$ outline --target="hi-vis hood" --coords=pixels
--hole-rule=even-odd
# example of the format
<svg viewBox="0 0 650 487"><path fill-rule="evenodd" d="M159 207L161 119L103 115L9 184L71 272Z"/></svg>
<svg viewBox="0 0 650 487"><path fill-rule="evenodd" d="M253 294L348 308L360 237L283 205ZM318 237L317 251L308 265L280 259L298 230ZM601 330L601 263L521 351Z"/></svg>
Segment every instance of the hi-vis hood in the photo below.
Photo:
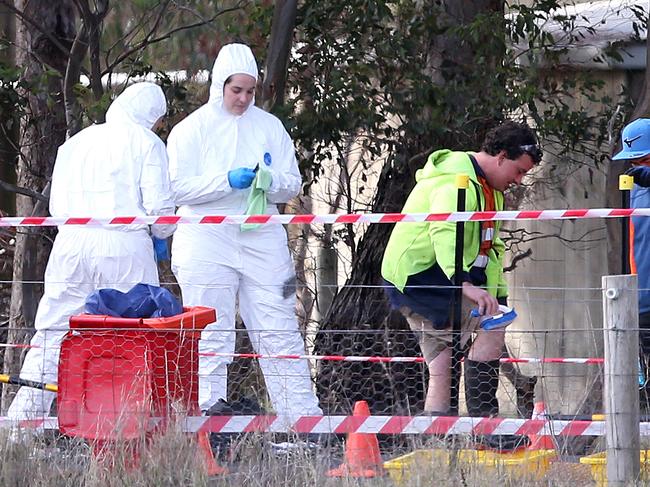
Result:
<svg viewBox="0 0 650 487"><path fill-rule="evenodd" d="M447 150L439 150L431 154L427 160L426 164L420 169L416 171L415 177L417 182L443 175L453 176L454 178L459 174L467 174L472 179L476 180L475 171L471 160L468 156L464 157L458 157L460 154ZM457 157L450 157L454 155Z"/></svg>
<svg viewBox="0 0 650 487"><path fill-rule="evenodd" d="M137 124L151 130L158 119L165 115L167 109L165 96L162 90L158 85L148 82L139 82L128 87L111 104L106 114L106 122L111 123L129 122Z"/></svg>
<svg viewBox="0 0 650 487"><path fill-rule="evenodd" d="M212 81L210 89L209 104L217 104L218 107L222 107L224 83L229 77L235 74L246 74L251 76L257 80L258 76L257 64L253 54L250 48L243 44L229 44L222 47L215 61L212 71ZM250 104L254 106L254 98Z"/></svg>

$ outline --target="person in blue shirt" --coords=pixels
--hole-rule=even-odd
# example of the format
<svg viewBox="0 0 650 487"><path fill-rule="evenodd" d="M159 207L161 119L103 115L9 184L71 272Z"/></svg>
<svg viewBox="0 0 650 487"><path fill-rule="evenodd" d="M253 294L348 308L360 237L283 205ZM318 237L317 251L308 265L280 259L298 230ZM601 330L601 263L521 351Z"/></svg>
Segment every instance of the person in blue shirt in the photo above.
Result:
<svg viewBox="0 0 650 487"><path fill-rule="evenodd" d="M632 217L630 228L630 250L629 255L631 272L638 275L638 295L641 360L644 376L648 378L648 368L650 364L650 217ZM650 208L650 118L639 118L625 126L622 132L622 149L611 158L615 160L628 161L633 166L625 172L633 177L635 184L631 192L630 201L630 208ZM647 392L643 389L642 398L646 404L650 403Z"/></svg>

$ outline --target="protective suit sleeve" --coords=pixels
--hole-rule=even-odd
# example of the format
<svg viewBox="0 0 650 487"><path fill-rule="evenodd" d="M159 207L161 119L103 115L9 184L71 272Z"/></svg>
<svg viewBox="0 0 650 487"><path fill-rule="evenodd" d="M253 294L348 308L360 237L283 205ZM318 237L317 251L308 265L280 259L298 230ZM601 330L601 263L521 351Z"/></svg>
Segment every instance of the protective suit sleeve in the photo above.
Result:
<svg viewBox="0 0 650 487"><path fill-rule="evenodd" d="M175 207L172 197L168 169L168 163L166 150L162 141L156 140L144 157L140 177L140 189L142 197L142 205L147 215L174 215ZM164 239L172 235L176 228L176 225L152 225L151 228L152 233L155 237Z"/></svg>
<svg viewBox="0 0 650 487"><path fill-rule="evenodd" d="M169 158L169 168L172 191L176 205L186 205L199 204L217 200L234 190L229 186L227 171L214 169L208 172L199 172L202 145L198 129L192 130L192 126L186 127L180 125L171 131L168 139L167 150Z"/></svg>
<svg viewBox="0 0 650 487"><path fill-rule="evenodd" d="M155 224L151 226L151 233L155 238L164 240L171 236L175 231L178 225L172 224Z"/></svg>
<svg viewBox="0 0 650 487"><path fill-rule="evenodd" d="M292 140L278 119L278 127L276 135L277 147L277 154L273 153L273 161L270 167L268 168L272 178L271 184L267 191L267 201L274 204L285 203L298 194L302 184L301 176L299 171Z"/></svg>
<svg viewBox="0 0 650 487"><path fill-rule="evenodd" d="M150 148L148 152L144 155L140 178L140 186L142 198L142 204L147 215L160 215L173 214L175 207L172 197L168 169L168 162L165 147L162 141L157 141Z"/></svg>

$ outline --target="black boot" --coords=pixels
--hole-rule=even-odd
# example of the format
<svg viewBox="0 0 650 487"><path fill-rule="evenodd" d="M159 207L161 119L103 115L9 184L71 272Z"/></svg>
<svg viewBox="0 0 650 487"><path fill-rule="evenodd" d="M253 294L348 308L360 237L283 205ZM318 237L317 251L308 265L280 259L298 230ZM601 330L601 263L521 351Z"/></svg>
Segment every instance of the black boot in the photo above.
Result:
<svg viewBox="0 0 650 487"><path fill-rule="evenodd" d="M531 418L534 410L534 396L535 386L537 382L537 376L524 377L521 377L520 384L516 387L517 411L521 418Z"/></svg>
<svg viewBox="0 0 650 487"><path fill-rule="evenodd" d="M478 417L490 417L498 415L499 409L498 401L496 396L499 382L499 360L487 362L480 362L465 360L465 387L466 403L469 416ZM482 447L502 452L515 450L525 447L528 443L528 437L521 435L480 435L475 438L475 442Z"/></svg>
<svg viewBox="0 0 650 487"><path fill-rule="evenodd" d="M499 382L499 360L495 360L488 362L479 362L466 359L464 368L465 386L465 399L469 416L478 417L488 417L498 415L499 409L498 401L496 396Z"/></svg>

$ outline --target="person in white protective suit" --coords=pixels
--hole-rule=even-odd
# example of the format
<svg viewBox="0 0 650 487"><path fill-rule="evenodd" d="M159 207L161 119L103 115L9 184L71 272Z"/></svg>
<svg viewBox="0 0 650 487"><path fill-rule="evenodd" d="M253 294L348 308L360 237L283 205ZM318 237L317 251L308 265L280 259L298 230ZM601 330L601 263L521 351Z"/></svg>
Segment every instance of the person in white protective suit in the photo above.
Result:
<svg viewBox="0 0 650 487"><path fill-rule="evenodd" d="M251 230L235 225L196 225L179 225L172 244L172 269L180 285L185 306L203 305L217 308L217 322L205 328L199 343L200 353L199 405L204 412L219 400L227 398L227 367L235 350L236 303L238 298L239 311L256 351L261 354L305 354L305 348L295 315L295 273L288 247L286 231L281 225L263 225ZM179 216L240 214L252 213L249 198L253 186L259 188L260 174L265 175L263 210L266 214L278 214L277 204L286 202L299 193L301 181L292 141L278 118L254 106L254 96L258 73L255 59L249 47L241 44L228 44L221 49L213 67L209 101L173 128L168 139L171 183ZM260 363L273 407L277 414L322 415L312 386L307 360L261 359Z"/></svg>
<svg viewBox="0 0 650 487"><path fill-rule="evenodd" d="M166 114L166 99L160 87L152 83L142 82L129 86L113 102L107 111L105 123L90 126L69 139L59 148L53 172L49 208L53 217L83 216L88 217L136 216L174 214L174 205L171 195L165 145L151 129ZM158 286L159 281L152 242L147 225L94 227L60 226L45 271L44 294L39 304L35 320L36 331L23 364L20 377L29 380L51 383L56 382L61 341L68 330L70 316L83 313L85 300L90 293L101 288L114 288L124 292L139 282ZM9 419L31 419L47 416L56 393L21 386L8 411ZM150 229L156 237L165 238L172 234L176 226L155 225Z"/></svg>

